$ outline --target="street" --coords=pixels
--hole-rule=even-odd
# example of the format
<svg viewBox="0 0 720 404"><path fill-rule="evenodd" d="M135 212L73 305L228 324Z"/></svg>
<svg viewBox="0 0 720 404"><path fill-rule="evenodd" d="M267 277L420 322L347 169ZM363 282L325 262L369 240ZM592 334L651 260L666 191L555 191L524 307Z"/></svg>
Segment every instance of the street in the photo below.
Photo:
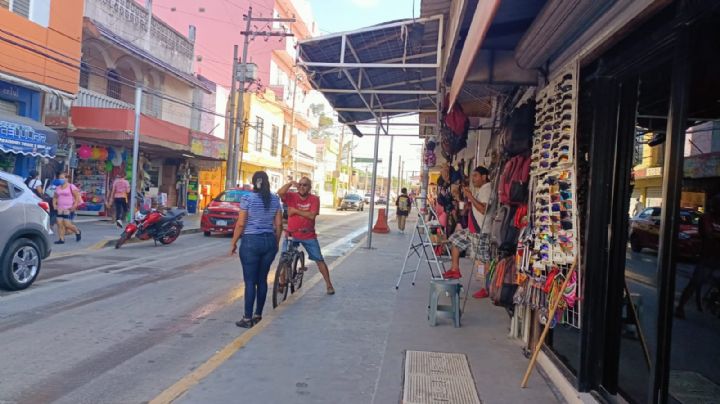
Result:
<svg viewBox="0 0 720 404"><path fill-rule="evenodd" d="M35 284L26 291L0 293L0 343L4 348L0 378L0 402L34 403L45 402L75 403L120 402L146 402L183 377L245 331L233 325L241 317L243 292L242 275L238 258L229 256L230 238L220 236L204 237L201 233L183 235L172 245L155 247L152 242L129 244L118 250L112 248L86 249L46 261ZM324 254L329 265L352 248L363 236L366 230L368 213L327 211L318 217L317 227ZM317 275L315 264L309 264L309 277ZM273 311L269 295L265 311ZM100 240L86 240L88 247ZM335 284L340 292L343 284Z"/></svg>

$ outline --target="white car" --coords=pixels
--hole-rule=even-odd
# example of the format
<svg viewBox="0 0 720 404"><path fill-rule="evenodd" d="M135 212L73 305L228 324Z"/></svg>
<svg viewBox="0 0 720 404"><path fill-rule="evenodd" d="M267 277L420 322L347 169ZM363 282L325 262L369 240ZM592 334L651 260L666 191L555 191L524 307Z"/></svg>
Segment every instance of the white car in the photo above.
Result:
<svg viewBox="0 0 720 404"><path fill-rule="evenodd" d="M50 255L52 244L50 240L51 232L49 222L49 205L33 193L25 184L21 177L0 171L0 223L2 223L2 232L0 232L0 288L8 290L20 290L29 287L36 279L40 271L42 260Z"/></svg>

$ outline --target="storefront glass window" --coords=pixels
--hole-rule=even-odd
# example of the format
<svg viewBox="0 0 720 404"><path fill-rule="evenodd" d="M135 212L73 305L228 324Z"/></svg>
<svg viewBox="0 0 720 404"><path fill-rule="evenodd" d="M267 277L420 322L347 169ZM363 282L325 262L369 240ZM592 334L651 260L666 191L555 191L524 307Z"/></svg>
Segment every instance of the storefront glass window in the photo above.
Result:
<svg viewBox="0 0 720 404"><path fill-rule="evenodd" d="M662 227L662 216L663 202L661 198L655 198L647 190L654 179L654 175L646 175L654 169L661 173L663 161L662 157L650 159L640 159L635 155L631 160L641 162L630 169L636 173L628 189L621 193L626 196L629 210L628 241L625 254L624 279L618 287L622 298L620 306L620 352L618 374L618 387L624 398L633 403L643 403L648 401L652 378L650 369L651 359L657 345L657 327L660 281L661 277L658 262L659 235ZM640 74L638 80L638 98L635 119L635 137L646 146L653 147L653 156L659 156L664 148L657 143L666 129L669 104L671 68L666 64ZM642 149L633 147L634 154ZM645 192L635 193L636 188Z"/></svg>
<svg viewBox="0 0 720 404"><path fill-rule="evenodd" d="M706 32L698 37L704 38L693 52L704 57L695 64L692 70L687 114L688 120L684 139L683 188L679 206L684 217L679 224L679 234L674 246L680 257L675 273L675 299L670 358L670 373L668 390L670 402L717 402L720 396L720 288L720 144L720 105L717 101L720 97L720 79L717 74L717 67L720 63L716 50L720 43L718 27L708 27Z"/></svg>

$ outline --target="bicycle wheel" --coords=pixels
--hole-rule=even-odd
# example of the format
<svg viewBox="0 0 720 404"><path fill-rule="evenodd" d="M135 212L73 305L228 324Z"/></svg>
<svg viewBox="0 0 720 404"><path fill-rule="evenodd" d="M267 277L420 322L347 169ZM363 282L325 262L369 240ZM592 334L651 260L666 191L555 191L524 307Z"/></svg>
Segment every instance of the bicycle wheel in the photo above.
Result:
<svg viewBox="0 0 720 404"><path fill-rule="evenodd" d="M295 257L292 270L293 274L293 292L300 289L302 285L304 275L305 261L305 257L304 252L299 252Z"/></svg>
<svg viewBox="0 0 720 404"><path fill-rule="evenodd" d="M273 308L276 308L279 304L287 299L289 286L288 282L291 278L289 277L290 267L289 263L285 261L281 261L277 268L275 272L275 276L272 295ZM285 280L285 286L282 291L280 287L281 276L284 276Z"/></svg>

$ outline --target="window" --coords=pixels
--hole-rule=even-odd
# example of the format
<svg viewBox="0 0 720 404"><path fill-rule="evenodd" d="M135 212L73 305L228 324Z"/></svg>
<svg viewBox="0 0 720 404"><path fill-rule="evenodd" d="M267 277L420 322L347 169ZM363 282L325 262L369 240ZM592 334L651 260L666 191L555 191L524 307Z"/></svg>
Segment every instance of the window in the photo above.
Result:
<svg viewBox="0 0 720 404"><path fill-rule="evenodd" d="M0 180L0 200L5 200L12 199L12 196L10 191L8 182L4 180Z"/></svg>
<svg viewBox="0 0 720 404"><path fill-rule="evenodd" d="M277 156L278 154L279 132L279 127L275 125L272 125L271 138L271 155L273 156Z"/></svg>
<svg viewBox="0 0 720 404"><path fill-rule="evenodd" d="M121 88L120 77L118 73L114 70L110 70L107 74L107 86L106 95L113 98L120 100L121 98Z"/></svg>
<svg viewBox="0 0 720 404"><path fill-rule="evenodd" d="M262 150L263 136L264 130L264 121L261 117L256 117L256 123L255 146L255 150L259 152L263 151Z"/></svg>
<svg viewBox="0 0 720 404"><path fill-rule="evenodd" d="M50 4L51 0L0 0L0 7L7 9L36 23L45 27L47 27L49 23L50 9Z"/></svg>
<svg viewBox="0 0 720 404"><path fill-rule="evenodd" d="M646 208L639 216L639 218L643 218L644 219L649 217L652 216L654 209L655 208Z"/></svg>
<svg viewBox="0 0 720 404"><path fill-rule="evenodd" d="M80 87L87 89L89 88L89 76L90 74L89 69L89 65L85 62L81 62L80 72L79 83Z"/></svg>

